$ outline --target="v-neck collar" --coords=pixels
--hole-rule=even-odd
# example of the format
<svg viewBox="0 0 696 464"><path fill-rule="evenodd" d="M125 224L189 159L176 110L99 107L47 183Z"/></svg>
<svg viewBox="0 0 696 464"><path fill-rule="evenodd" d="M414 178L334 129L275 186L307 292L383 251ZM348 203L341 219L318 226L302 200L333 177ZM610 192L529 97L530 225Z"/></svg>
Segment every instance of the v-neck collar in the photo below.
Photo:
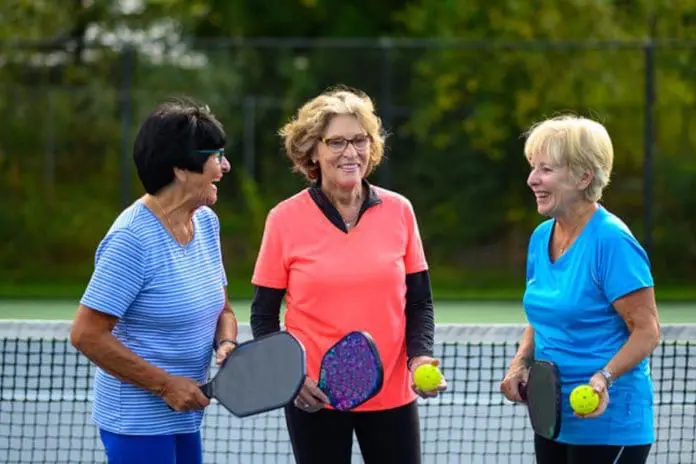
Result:
<svg viewBox="0 0 696 464"><path fill-rule="evenodd" d="M588 234L591 229L595 227L595 222L599 216L604 214L604 208L599 204L597 208L592 214L587 222L583 227L578 235L568 247L565 253L560 256L555 260L552 259L551 252L551 243L556 225L556 220L554 219L550 228L546 241L546 257L551 266L561 266L566 259L565 257L570 254L574 248L577 248L576 244L584 240L584 236Z"/></svg>
<svg viewBox="0 0 696 464"><path fill-rule="evenodd" d="M336 208L331 202L321 188L320 180L308 187L309 195L322 212L332 224L347 234L348 230L341 216ZM363 187L366 187L368 193L362 204L355 222L355 227L364 213L371 207L379 204L382 202L376 190L371 186L367 180L363 179L362 182Z"/></svg>

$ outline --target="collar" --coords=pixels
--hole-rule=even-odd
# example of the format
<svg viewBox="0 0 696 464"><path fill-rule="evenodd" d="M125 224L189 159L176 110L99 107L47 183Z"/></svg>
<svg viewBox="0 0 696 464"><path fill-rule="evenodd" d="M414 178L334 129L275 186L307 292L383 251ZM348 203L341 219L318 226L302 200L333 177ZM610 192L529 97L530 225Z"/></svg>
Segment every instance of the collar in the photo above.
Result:
<svg viewBox="0 0 696 464"><path fill-rule="evenodd" d="M344 222L338 211L328 198L321 188L320 179L308 188L309 194L315 203L330 222L344 232L348 232ZM362 179L362 184L367 190L368 194L362 204L356 222L356 226L366 210L382 202L376 190L366 179Z"/></svg>

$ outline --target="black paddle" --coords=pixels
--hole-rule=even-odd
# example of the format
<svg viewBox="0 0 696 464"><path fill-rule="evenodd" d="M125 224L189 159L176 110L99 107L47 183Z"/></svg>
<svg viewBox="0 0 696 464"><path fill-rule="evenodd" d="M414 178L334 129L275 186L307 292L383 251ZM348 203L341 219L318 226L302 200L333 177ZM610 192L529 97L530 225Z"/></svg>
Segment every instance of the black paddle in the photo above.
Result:
<svg viewBox="0 0 696 464"><path fill-rule="evenodd" d="M306 374L306 364L304 347L288 332L281 331L242 343L231 352L218 371L214 378L199 388L210 399L214 398L226 409L239 418L245 417L284 407L294 399L303 384Z"/></svg>
<svg viewBox="0 0 696 464"><path fill-rule="evenodd" d="M520 384L520 395L527 404L530 421L535 432L541 436L553 440L559 436L561 424L561 391L559 371L553 363L546 361L534 361L530 369L527 383Z"/></svg>

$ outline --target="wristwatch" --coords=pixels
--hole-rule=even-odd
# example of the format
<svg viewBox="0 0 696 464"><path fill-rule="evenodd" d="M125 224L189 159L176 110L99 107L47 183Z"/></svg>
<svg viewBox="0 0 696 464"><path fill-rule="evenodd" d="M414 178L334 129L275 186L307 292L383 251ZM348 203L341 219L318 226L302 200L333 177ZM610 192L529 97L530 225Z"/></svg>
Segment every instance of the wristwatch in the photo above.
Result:
<svg viewBox="0 0 696 464"><path fill-rule="evenodd" d="M597 372L600 374L606 379L607 383L607 388L611 387L613 383L614 379L613 375L607 370L606 369L602 369Z"/></svg>
<svg viewBox="0 0 696 464"><path fill-rule="evenodd" d="M232 343L235 347L235 349L238 345L238 343L236 340L230 339L223 339L213 345L215 345L214 348L215 350L219 349L222 344L227 343Z"/></svg>

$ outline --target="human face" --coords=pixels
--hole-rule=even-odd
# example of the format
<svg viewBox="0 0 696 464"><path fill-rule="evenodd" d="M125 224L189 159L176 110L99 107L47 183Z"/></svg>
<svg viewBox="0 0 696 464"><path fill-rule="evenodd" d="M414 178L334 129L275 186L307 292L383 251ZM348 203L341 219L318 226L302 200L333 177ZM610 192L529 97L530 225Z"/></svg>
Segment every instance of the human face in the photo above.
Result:
<svg viewBox="0 0 696 464"><path fill-rule="evenodd" d="M360 184L368 169L369 157L371 142L366 132L355 117L347 115L340 115L332 118L326 130L315 151L315 161L319 163L323 182L345 189L355 188L355 186Z"/></svg>
<svg viewBox="0 0 696 464"><path fill-rule="evenodd" d="M204 154L210 153L203 167L202 173L196 173L192 175L191 182L191 188L195 195L199 200L198 202L199 206L211 206L215 204L217 200L217 187L215 184L220 181L225 173L229 172L231 167L227 159L224 155L224 149L219 150L203 151L198 152Z"/></svg>
<svg viewBox="0 0 696 464"><path fill-rule="evenodd" d="M532 190L536 199L538 212L542 215L556 218L563 215L570 210L573 205L582 199L582 188L578 183L574 182L569 168L558 164L544 154L534 155L530 160L531 171L526 182Z"/></svg>

